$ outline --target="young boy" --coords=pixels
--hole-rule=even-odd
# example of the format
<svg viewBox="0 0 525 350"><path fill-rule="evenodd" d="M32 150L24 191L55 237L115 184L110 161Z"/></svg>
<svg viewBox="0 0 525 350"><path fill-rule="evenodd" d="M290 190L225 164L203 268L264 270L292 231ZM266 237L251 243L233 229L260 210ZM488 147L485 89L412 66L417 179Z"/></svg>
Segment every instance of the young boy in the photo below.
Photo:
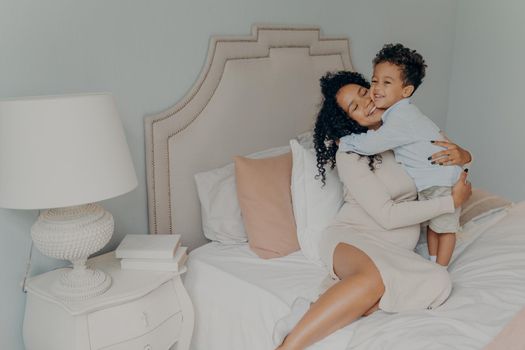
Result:
<svg viewBox="0 0 525 350"><path fill-rule="evenodd" d="M426 65L422 56L414 50L409 49L400 44L386 44L373 60L374 68L370 91L370 95L377 109L387 109L382 116L383 125L376 130L370 130L366 133L346 135L340 139L339 149L365 155L373 155L392 149L397 161L402 164L409 175L414 179L418 192L418 199L428 199L450 194L453 185L459 177L461 170L460 166L440 166L431 161L430 155L443 149L432 144L432 140L443 140L439 128L414 105L409 100L424 78ZM442 215L430 220L427 235L430 259L444 266L448 266L456 241L455 233L459 228L460 207L454 213Z"/></svg>

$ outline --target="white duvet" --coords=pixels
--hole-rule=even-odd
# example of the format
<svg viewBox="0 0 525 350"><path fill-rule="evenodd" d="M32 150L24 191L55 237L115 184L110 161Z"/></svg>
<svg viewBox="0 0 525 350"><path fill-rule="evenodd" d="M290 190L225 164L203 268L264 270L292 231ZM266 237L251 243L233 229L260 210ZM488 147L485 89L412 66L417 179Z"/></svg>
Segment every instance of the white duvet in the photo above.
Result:
<svg viewBox="0 0 525 350"><path fill-rule="evenodd" d="M380 311L359 320L335 333L309 348L317 350L360 349L482 349L525 304L525 201L504 211L496 212L465 225L463 232L458 234L458 243L449 269L453 282L453 291L446 303L437 309L395 314L390 314ZM210 243L193 251L190 255L185 283L195 308L196 320L192 346L193 350L272 350L271 335L275 322L289 312L289 307L296 297L301 296L313 299L326 288L326 270L310 263L299 251L281 259L263 260L252 253L246 245L222 245L218 243Z"/></svg>

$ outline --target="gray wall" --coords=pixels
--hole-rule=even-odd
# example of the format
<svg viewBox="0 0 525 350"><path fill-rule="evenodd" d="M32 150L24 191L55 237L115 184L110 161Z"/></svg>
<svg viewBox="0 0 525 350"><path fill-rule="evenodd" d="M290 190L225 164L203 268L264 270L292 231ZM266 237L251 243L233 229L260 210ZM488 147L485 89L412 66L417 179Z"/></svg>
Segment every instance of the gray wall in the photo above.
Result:
<svg viewBox="0 0 525 350"><path fill-rule="evenodd" d="M453 70L451 78L448 116L446 130L448 135L471 150L475 159L472 169L471 178L474 185L501 194L516 201L525 199L525 187L522 182L525 177L525 165L523 151L525 147L525 119L522 115L523 111L525 72L524 66L525 48L525 2L518 0L495 1L487 0L463 0L458 3L456 39L454 53Z"/></svg>
<svg viewBox="0 0 525 350"><path fill-rule="evenodd" d="M344 36L351 38L352 59L355 69L369 76L371 69L371 59L384 43L398 41L418 50L426 57L430 65L428 77L416 97L416 102L443 128L445 124L448 102L449 77L451 72L455 31L456 0L353 0L226 0L220 1L158 0L150 1L128 0L31 0L0 0L0 98L35 95L107 91L114 94L119 108L139 179L139 187L131 193L103 203L116 219L116 233L106 250L113 249L126 233L147 233L147 223L143 128L143 117L167 108L183 96L196 79L204 62L210 35L250 34L251 23L266 23L320 25L325 35ZM21 331L25 301L19 285L23 278L30 247L29 229L38 212L0 209L0 349L23 350ZM57 261L46 258L34 250L31 276L63 265Z"/></svg>

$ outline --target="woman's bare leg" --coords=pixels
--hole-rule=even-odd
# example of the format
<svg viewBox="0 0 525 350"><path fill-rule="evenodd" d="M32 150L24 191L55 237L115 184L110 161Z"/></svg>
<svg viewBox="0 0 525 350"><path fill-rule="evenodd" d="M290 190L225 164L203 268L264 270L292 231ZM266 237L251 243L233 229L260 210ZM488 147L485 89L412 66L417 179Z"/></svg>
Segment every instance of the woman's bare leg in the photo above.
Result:
<svg viewBox="0 0 525 350"><path fill-rule="evenodd" d="M377 301L376 304L375 304L368 310L362 315L364 316L368 316L370 315L379 309L379 301Z"/></svg>
<svg viewBox="0 0 525 350"><path fill-rule="evenodd" d="M313 303L308 311L285 339L279 350L300 350L320 340L339 329L347 325L367 312L372 311L384 292L384 286L380 274L372 260L362 251L348 244L341 243L335 248L333 260L335 273L342 280L330 288Z"/></svg>

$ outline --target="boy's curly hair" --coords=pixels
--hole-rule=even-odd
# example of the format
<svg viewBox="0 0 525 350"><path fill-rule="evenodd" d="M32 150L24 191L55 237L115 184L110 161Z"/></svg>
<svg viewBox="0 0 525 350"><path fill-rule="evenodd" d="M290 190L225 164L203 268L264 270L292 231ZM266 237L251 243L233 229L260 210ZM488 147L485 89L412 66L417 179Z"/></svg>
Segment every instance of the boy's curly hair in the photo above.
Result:
<svg viewBox="0 0 525 350"><path fill-rule="evenodd" d="M373 66L383 62L387 62L400 67L402 74L402 78L405 86L410 85L414 85L414 93L420 85L425 75L425 70L427 66L421 54L419 54L416 50L412 50L399 43L395 44L385 44L381 50L377 54L373 60Z"/></svg>

